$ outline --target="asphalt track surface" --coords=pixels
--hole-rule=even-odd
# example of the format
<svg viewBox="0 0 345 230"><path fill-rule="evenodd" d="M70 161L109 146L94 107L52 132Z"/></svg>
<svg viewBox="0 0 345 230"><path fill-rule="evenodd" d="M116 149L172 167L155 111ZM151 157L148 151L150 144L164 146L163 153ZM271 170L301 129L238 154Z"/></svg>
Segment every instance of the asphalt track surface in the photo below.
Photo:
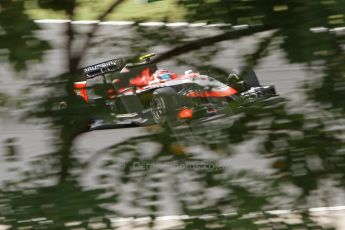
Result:
<svg viewBox="0 0 345 230"><path fill-rule="evenodd" d="M0 67L2 75L0 89L15 96L25 86L33 82L30 78L38 77L47 77L56 75L64 72L66 64L64 47L66 38L63 36L65 29L65 23L41 23L42 31L38 32L40 37L49 41L53 48L47 52L43 63L32 63L27 73L14 74L9 65L4 64ZM1 113L0 126L1 130L0 135L0 151L4 151L6 147L3 141L8 138L15 137L21 153L25 159L30 159L31 156L45 153L51 149L52 134L50 130L39 124L31 124L28 122L18 121L20 111L7 111ZM280 95L298 100L300 96L298 87L309 75L303 66L289 64L284 57L283 53L277 50L271 52L269 56L263 59L256 70L262 84L270 84L275 85ZM128 25L102 25L96 40L101 41L106 41L90 49L86 55L87 57L83 64L86 65L92 64L116 57L126 56L129 52L129 48L119 47L113 47L110 50L107 41L114 39L118 41L130 37L132 33ZM129 138L147 133L146 128L129 128L125 129L101 130L90 132L80 137L77 143L77 148L81 151L93 152L101 150L109 146L123 141ZM265 36L265 34L261 34L251 37L247 37L238 41L234 41L224 42L217 44L220 51L211 62L215 65L230 70L241 66L244 54L252 53L260 37ZM266 167L264 161L257 159L253 160L249 160L251 157L249 153L253 150L245 146L240 146L239 148L246 154L239 154L236 160L232 160L235 167L256 168L263 171ZM207 27L174 27L175 31L184 30L195 35L197 37L209 36L218 32L217 28ZM168 69L172 69L177 72L183 72L191 67L185 66L178 66L172 61L168 61L160 64L160 66ZM89 29L91 25L84 25L74 25L82 33ZM164 47L152 47L152 52L158 53L168 48ZM193 53L185 56L193 58ZM1 174L2 179L7 177ZM37 89L37 91L41 91L45 89Z"/></svg>
<svg viewBox="0 0 345 230"><path fill-rule="evenodd" d="M1 156L7 151L8 147L4 140L14 138L21 160L20 162L6 163L0 162L0 184L7 180L16 178L15 172L7 170L18 167L25 168L30 160L36 156L52 151L53 141L53 133L47 126L38 122L34 123L25 122L18 119L20 111L7 111L0 112L0 150ZM24 74L15 74L7 64L2 64L1 69L0 89L14 95L18 93L20 89L31 82L30 78L37 76L52 76L64 72L66 63L64 49L64 41L65 37L61 35L65 29L65 25L60 23L49 23L41 23L42 30L38 35L51 42L53 49L49 50L42 64L33 63L28 72ZM308 72L304 66L295 64L289 64L280 50L274 50L261 61L255 71L259 77L262 84L275 85L279 94L295 101L299 101L302 95L298 87L311 76L316 77L313 73ZM76 148L85 158L110 146L124 141L130 138L146 134L151 131L144 127L140 128L113 129L92 131L79 137L76 144ZM212 61L215 65L229 70L241 66L244 54L252 52L259 38L266 34L261 34L256 36L248 37L236 41L222 42L217 45L221 50ZM256 154L254 144L247 142L239 146L235 146L239 153L227 160L228 165L234 169L250 169L265 174L270 163L269 161L261 158ZM116 57L126 56L129 52L129 48L117 47L109 48L106 42L92 48L87 53L87 58L83 64L87 65L92 64ZM98 34L97 39L111 39L120 40L133 34L127 25L102 25L101 29ZM191 33L195 33L196 37L209 35L217 32L217 28L203 27L176 27L175 30L187 30ZM160 64L160 66L179 72L187 71L189 66L177 66L172 60ZM93 175L86 175L82 182L87 186L93 187ZM333 200L331 206L343 205L344 197ZM75 25L79 31L86 31L90 25ZM152 52L158 53L167 47L153 47ZM167 210L163 211L163 215L175 215L174 210Z"/></svg>

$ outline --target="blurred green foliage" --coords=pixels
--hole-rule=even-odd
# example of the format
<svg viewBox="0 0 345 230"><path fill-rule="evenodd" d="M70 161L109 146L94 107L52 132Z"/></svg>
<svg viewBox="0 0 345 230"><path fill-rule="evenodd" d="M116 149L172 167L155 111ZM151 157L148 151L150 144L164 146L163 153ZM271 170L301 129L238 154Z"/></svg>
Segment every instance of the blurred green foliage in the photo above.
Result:
<svg viewBox="0 0 345 230"><path fill-rule="evenodd" d="M47 9L57 11L65 11L65 13L70 14L76 4L76 0L59 0L61 1L55 0L38 0L38 2L39 6L43 9Z"/></svg>
<svg viewBox="0 0 345 230"><path fill-rule="evenodd" d="M324 77L320 82L316 82L318 86L309 85L310 94L309 95L312 99L329 104L341 109L345 108L342 98L344 97L344 91L341 86L343 84L344 70L343 66L344 60L344 32L338 30L345 27L345 2L341 0L329 1L308 1L292 0L266 1L238 1L218 0L214 1L202 0L180 0L179 5L187 9L186 19L189 21L206 21L212 23L229 23L235 26L240 25L257 26L262 28L262 31L272 30L276 30L281 40L280 46L291 63L302 63L314 67L320 67L320 62L323 67ZM264 52L268 50L270 46L262 50Z"/></svg>
<svg viewBox="0 0 345 230"><path fill-rule="evenodd" d="M35 31L39 31L39 27L25 14L24 9L24 1L3 0L0 4L0 49L5 50L5 52L2 52L1 56L5 56L14 66L18 70L22 70L27 67L26 63L30 60L41 60L44 51L50 48L47 42L41 40L34 35Z"/></svg>
<svg viewBox="0 0 345 230"><path fill-rule="evenodd" d="M226 72L209 64L218 50L215 44L219 42L253 35L259 32L271 32L262 40L258 40L256 50L245 58L247 66L243 67L244 71L255 67L261 58L265 57L276 41L291 63L303 63L313 71L317 67L322 78L310 79L304 86L307 103L297 106L279 98L253 103L243 106L233 105L234 114L231 125L225 120L200 130L186 129L179 133L171 129L160 129L146 135L130 139L94 154L88 159L81 159L73 148L75 141L87 128L91 113L83 102L72 94L71 84L75 76L73 72L58 76L41 85L53 91L31 114L38 118L49 118L49 125L55 129L56 143L52 152L34 159L29 170L25 170L15 181L7 181L0 191L0 224L11 225L13 230L23 226L39 229L71 229L75 227L92 228L90 222L103 222L97 229L107 229L111 227L108 214L122 216L127 210L116 212L106 208L126 200L126 195L131 195L130 206L141 210L153 220L159 215L164 195L164 188L160 187L160 183L166 182L174 202L182 213L191 217L184 220L181 229L322 229L313 220L307 210L309 197L327 181L332 181L334 185L330 190L337 188L343 191L345 178L344 129L341 121L344 114L344 33L340 29L344 27L344 1L331 1L287 0L271 1L179 0L180 6L186 9L186 19L191 22L230 23L235 27L221 27L218 34L196 39L188 35L163 26L155 29L133 26L134 37L130 41L133 55L143 52L155 45L164 45L171 48L157 60L175 59L179 64L190 65L200 70L211 69L220 75ZM2 53L17 70L24 70L29 60L41 60L45 50L49 49L49 45L34 35L40 29L24 12L23 1L4 0L0 4L0 47L7 52ZM256 155L270 160L269 174L246 170L239 171L223 166L221 162L236 155L236 151L231 147L257 140ZM70 71L75 70L86 51L74 52L73 46L78 34L71 24L67 22L65 33L60 36L68 37L65 46ZM70 18L74 18L78 5L76 1L64 1L42 0L38 2L42 8L65 12ZM300 223L290 223L277 219L265 211L282 208L303 210L297 213ZM82 185L82 180L92 168L94 162L99 162L101 171L94 185L103 189L85 189ZM143 155L143 144L155 144L159 149L152 154ZM12 159L18 155L11 139L8 145L8 156ZM185 57L176 56L204 48L205 53L201 52L193 56L192 61ZM58 110L55 105L62 99L70 105L67 110ZM90 48L91 40L97 31L96 26L85 37L90 39L85 48ZM203 166L212 164L215 168L210 171L202 167L187 168L187 164ZM193 147L201 147L209 158L203 158L200 152L192 151ZM210 190L222 191L218 197L209 196ZM286 186L299 191L292 194L285 191ZM135 187L131 192L126 192L125 186ZM212 215L211 219L199 218L203 215ZM234 213L229 218L225 213Z"/></svg>

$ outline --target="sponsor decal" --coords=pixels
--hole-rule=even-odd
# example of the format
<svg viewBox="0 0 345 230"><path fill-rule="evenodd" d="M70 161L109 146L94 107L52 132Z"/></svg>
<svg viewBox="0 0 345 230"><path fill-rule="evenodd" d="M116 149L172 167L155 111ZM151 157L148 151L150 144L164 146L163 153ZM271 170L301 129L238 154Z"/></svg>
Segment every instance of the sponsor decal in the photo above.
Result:
<svg viewBox="0 0 345 230"><path fill-rule="evenodd" d="M121 60L119 59L117 60L112 60L101 63L95 65L89 66L83 69L84 73L87 74L91 72L94 72L105 68L114 67L120 66L121 62Z"/></svg>
<svg viewBox="0 0 345 230"><path fill-rule="evenodd" d="M188 97L222 97L231 96L237 93L238 91L235 89L230 87L226 90L218 91L190 91L185 95Z"/></svg>

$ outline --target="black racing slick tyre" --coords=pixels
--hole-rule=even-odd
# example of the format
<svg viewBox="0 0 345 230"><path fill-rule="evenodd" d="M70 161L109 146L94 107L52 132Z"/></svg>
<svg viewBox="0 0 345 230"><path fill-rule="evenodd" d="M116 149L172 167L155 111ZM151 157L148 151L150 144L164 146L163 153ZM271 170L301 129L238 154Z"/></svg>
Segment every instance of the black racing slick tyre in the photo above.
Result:
<svg viewBox="0 0 345 230"><path fill-rule="evenodd" d="M251 70L243 77L245 88L248 90L253 87L260 87L260 84L257 76L255 72Z"/></svg>
<svg viewBox="0 0 345 230"><path fill-rule="evenodd" d="M70 97L68 101L64 101L60 102L59 106L59 110L61 119L61 123L63 127L71 130L74 129L76 133L77 132L81 133L86 132L90 130L91 123L92 121L91 114L91 110L89 106L82 97L78 96L73 96L75 97Z"/></svg>
<svg viewBox="0 0 345 230"><path fill-rule="evenodd" d="M170 87L164 87L166 88L161 88L154 91L152 97L150 105L151 109L151 113L154 123L161 125L174 125L177 121L177 94L176 90Z"/></svg>

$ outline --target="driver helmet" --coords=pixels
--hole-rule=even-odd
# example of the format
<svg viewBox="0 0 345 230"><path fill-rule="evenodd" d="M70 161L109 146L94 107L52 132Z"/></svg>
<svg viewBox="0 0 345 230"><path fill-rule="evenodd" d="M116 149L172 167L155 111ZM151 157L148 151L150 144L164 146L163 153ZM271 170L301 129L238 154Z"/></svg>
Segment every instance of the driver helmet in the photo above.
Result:
<svg viewBox="0 0 345 230"><path fill-rule="evenodd" d="M156 73L155 72L157 78L161 80L170 80L172 79L171 74L168 70L164 69L159 69L161 70L157 70Z"/></svg>

